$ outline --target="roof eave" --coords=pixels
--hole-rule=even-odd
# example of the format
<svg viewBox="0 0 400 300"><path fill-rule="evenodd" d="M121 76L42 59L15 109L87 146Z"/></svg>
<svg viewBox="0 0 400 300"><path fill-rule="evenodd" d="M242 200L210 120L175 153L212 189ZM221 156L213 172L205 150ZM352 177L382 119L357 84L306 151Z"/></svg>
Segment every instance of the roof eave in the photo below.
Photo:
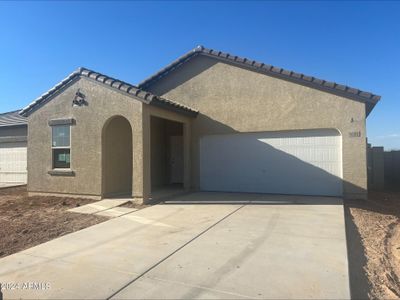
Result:
<svg viewBox="0 0 400 300"><path fill-rule="evenodd" d="M4 125L0 125L0 128L9 128L22 127L26 127L27 125L27 123L22 123L18 124L14 124Z"/></svg>
<svg viewBox="0 0 400 300"><path fill-rule="evenodd" d="M79 68L67 77L51 89L36 99L26 107L21 110L20 115L27 117L52 99L78 80L82 78L93 81L97 83L102 84L106 87L125 94L147 104L151 104L153 101L158 102L166 102L162 106L166 109L172 110L176 112L195 117L198 112L188 107L178 103L165 99L159 97L130 84L84 68Z"/></svg>
<svg viewBox="0 0 400 300"><path fill-rule="evenodd" d="M138 85L139 88L144 88L144 87L149 85L154 81L156 81L163 77L163 73L164 75L166 70L169 72L177 68L184 63L193 57L199 54L203 51L204 47L202 46L197 46L197 47L189 51L157 72L140 82Z"/></svg>
<svg viewBox="0 0 400 300"><path fill-rule="evenodd" d="M145 88L145 89L171 72L176 69L195 56L201 55L216 59L231 64L241 67L260 73L302 85L353 100L365 103L367 107L367 115L371 112L376 103L382 98L377 95L347 86L309 76L269 65L245 58L231 55L223 52L204 48L203 46L199 46L185 54L153 75L144 80L138 84L138 88Z"/></svg>
<svg viewBox="0 0 400 300"><path fill-rule="evenodd" d="M185 115L189 117L196 118L199 112L197 111L189 111L187 110L183 111L176 107L167 105L166 103L157 101L151 101L149 104L153 106L165 109Z"/></svg>
<svg viewBox="0 0 400 300"><path fill-rule="evenodd" d="M25 117L27 117L45 104L56 96L58 95L68 87L77 81L80 77L80 73L81 68L78 68L77 70L73 72L67 77L45 93L43 94L37 98L32 102L21 110L19 114Z"/></svg>

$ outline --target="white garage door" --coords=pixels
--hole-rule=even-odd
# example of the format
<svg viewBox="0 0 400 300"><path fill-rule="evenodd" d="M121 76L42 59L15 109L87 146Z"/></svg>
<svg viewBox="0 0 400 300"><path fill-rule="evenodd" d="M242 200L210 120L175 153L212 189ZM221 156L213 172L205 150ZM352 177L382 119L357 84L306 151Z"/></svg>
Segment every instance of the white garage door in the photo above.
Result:
<svg viewBox="0 0 400 300"><path fill-rule="evenodd" d="M203 137L200 142L200 186L203 191L210 191L246 192L265 193L311 195L342 196L342 155L341 136L336 130L324 129L322 130L312 130L252 133L244 133L224 135L212 135Z"/></svg>
<svg viewBox="0 0 400 300"><path fill-rule="evenodd" d="M27 146L26 142L17 142L13 143L0 143L0 184L9 183L13 184L14 183L18 184L27 182Z"/></svg>

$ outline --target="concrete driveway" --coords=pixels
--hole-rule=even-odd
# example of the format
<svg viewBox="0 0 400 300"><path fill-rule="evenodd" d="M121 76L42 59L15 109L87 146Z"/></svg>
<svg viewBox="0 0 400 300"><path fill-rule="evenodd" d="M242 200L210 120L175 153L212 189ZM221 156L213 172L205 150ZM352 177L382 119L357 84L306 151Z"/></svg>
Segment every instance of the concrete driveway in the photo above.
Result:
<svg viewBox="0 0 400 300"><path fill-rule="evenodd" d="M340 199L331 198L212 193L198 193L179 197L170 204L156 205L76 232L0 260L0 280L5 298L47 298L56 299L65 298L116 299L227 298L319 298L350 298L346 242L343 208ZM209 200L226 204L208 204Z"/></svg>

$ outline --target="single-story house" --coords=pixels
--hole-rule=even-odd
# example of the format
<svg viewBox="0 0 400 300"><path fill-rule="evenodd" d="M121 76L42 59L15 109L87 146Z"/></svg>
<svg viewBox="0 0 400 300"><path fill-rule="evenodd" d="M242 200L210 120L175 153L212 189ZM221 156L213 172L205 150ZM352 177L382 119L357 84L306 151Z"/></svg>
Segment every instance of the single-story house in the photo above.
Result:
<svg viewBox="0 0 400 300"><path fill-rule="evenodd" d="M294 72L248 59L199 46L136 86L81 67L22 110L20 114L28 119L28 190L30 195L54 195L83 196L97 199L125 194L130 195L138 202L145 202L163 195L163 191L216 191L337 196L347 198L367 198L366 119L381 96L343 85Z"/></svg>
<svg viewBox="0 0 400 300"><path fill-rule="evenodd" d="M27 119L19 114L20 110L14 111L0 114L0 187L3 186L21 184L26 184L27 180Z"/></svg>

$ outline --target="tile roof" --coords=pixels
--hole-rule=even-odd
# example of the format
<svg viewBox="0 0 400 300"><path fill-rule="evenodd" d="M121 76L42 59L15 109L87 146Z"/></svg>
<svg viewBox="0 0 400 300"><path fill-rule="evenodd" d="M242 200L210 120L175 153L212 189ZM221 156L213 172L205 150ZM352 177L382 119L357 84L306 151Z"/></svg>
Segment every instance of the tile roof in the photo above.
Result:
<svg viewBox="0 0 400 300"><path fill-rule="evenodd" d="M42 105L48 101L62 89L69 84L73 83L76 80L81 77L85 77L100 83L107 85L107 86L120 91L141 101L147 104L163 107L163 108L186 114L190 116L195 117L198 113L198 111L179 103L155 95L133 85L97 72L81 67L72 73L67 77L45 93L40 96L27 106L21 110L20 114L24 116L28 116Z"/></svg>
<svg viewBox="0 0 400 300"><path fill-rule="evenodd" d="M185 54L167 66L137 85L140 88L146 89L155 82L164 77L187 62L194 57L201 55L211 57L226 62L230 63L271 76L283 79L331 93L351 99L367 103L367 115L370 112L381 97L377 95L344 85L310 76L288 70L278 67L266 64L249 59L233 55L219 51L205 48L203 46L199 46Z"/></svg>
<svg viewBox="0 0 400 300"><path fill-rule="evenodd" d="M1 127L22 126L27 125L27 119L19 114L21 110L18 110L14 111L3 113L0 114L0 127Z"/></svg>

